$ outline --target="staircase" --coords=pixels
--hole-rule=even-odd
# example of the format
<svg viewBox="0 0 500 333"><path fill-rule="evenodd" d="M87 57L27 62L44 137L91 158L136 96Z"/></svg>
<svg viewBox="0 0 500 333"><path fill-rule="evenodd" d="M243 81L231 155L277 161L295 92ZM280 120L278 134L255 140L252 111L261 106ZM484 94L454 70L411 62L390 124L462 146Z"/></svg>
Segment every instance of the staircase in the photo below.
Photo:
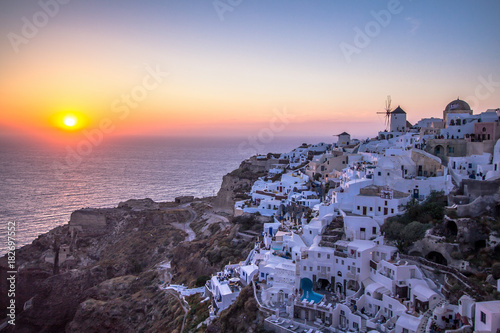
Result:
<svg viewBox="0 0 500 333"><path fill-rule="evenodd" d="M443 305L443 304L447 302L445 300L441 300L441 301L431 308L426 311L423 318L421 320L416 332L419 333L425 333L427 326L429 320L435 308L436 308Z"/></svg>

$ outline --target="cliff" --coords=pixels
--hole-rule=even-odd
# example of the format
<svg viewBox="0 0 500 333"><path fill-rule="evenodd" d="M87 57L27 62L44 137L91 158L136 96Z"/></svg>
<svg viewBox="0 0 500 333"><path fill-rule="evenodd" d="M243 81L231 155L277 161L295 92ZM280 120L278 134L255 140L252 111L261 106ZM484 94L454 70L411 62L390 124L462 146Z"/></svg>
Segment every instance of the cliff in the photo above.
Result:
<svg viewBox="0 0 500 333"><path fill-rule="evenodd" d="M271 169L272 165L280 162L273 155L269 154L266 158L259 158L253 157L244 161L240 164L239 168L224 176L221 187L214 201L214 208L218 211L233 214L234 212L234 205L236 201L248 199L248 195L254 182L260 177L267 175L267 171Z"/></svg>
<svg viewBox="0 0 500 333"><path fill-rule="evenodd" d="M240 224L231 222L233 218L212 213L212 199L199 199L189 204L157 203L149 199L122 202L116 208L79 210L73 213L68 224L56 228L34 240L31 244L16 250L16 262L18 270L16 292L16 327L7 326L8 332L180 332L182 326L195 328L200 321L206 319L192 314L187 315L183 304L173 292L160 288L166 277L171 278L173 283L193 286L220 269L230 261L236 262L245 258L253 244L242 240L238 235ZM2 318L6 317L7 293L7 261L5 255L0 261L0 305ZM160 265L169 261L172 267L166 273Z"/></svg>

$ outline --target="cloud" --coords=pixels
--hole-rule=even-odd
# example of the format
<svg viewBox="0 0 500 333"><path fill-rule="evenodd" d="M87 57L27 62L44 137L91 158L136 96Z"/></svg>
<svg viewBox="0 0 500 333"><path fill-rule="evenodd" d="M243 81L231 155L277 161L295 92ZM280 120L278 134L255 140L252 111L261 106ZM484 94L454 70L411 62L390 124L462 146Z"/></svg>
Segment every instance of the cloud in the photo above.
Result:
<svg viewBox="0 0 500 333"><path fill-rule="evenodd" d="M406 21L410 23L411 27L410 33L413 34L415 34L416 30L418 30L420 26L421 22L418 20L414 18L410 17L406 17Z"/></svg>

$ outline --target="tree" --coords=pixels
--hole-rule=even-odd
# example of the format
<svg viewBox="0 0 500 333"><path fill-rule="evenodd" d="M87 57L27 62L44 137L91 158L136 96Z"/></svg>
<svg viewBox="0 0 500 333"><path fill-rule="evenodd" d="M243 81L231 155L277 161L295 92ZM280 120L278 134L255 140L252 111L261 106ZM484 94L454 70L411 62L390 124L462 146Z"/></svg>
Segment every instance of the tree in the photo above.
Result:
<svg viewBox="0 0 500 333"><path fill-rule="evenodd" d="M404 228L401 232L401 237L405 240L410 244L412 244L417 241L423 238L425 235L426 230L430 228L432 226L429 224L424 224L417 221L413 221L404 227Z"/></svg>

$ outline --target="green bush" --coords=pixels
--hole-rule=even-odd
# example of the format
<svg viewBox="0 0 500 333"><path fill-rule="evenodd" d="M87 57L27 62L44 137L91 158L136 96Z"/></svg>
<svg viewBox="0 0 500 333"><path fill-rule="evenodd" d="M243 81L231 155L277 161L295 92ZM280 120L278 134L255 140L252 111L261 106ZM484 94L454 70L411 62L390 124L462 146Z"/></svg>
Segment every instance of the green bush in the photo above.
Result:
<svg viewBox="0 0 500 333"><path fill-rule="evenodd" d="M201 287L205 285L206 281L210 280L210 277L206 275L202 275L198 277L195 284L196 284L196 287Z"/></svg>

